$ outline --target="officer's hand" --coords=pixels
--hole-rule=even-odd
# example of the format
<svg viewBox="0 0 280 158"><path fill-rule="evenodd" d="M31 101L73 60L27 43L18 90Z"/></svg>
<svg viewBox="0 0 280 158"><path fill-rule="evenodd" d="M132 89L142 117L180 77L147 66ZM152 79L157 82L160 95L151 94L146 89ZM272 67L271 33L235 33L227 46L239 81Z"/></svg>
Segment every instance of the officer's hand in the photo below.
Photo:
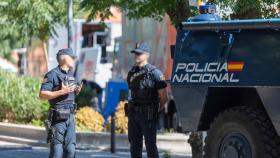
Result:
<svg viewBox="0 0 280 158"><path fill-rule="evenodd" d="M76 85L75 84L65 85L63 84L65 83L62 83L61 90L63 95L70 93L75 91Z"/></svg>
<svg viewBox="0 0 280 158"><path fill-rule="evenodd" d="M83 83L81 83L78 87L77 85L75 90L76 94L79 94L80 93L83 86Z"/></svg>

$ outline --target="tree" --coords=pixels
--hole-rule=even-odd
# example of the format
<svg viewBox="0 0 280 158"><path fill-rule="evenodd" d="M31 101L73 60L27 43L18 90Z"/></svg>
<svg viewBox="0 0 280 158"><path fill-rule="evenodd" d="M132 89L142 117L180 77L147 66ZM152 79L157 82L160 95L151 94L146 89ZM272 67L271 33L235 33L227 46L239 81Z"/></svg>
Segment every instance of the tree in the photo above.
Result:
<svg viewBox="0 0 280 158"><path fill-rule="evenodd" d="M12 61L10 53L11 49L15 47L12 46L19 47L21 47L22 43L22 40L19 35L19 31L14 31L19 29L15 27L17 27L18 26L12 25L10 20L8 20L7 14L2 14L3 8L7 6L9 4L7 3L3 3L3 1L0 5L0 14L1 12L0 21L0 56Z"/></svg>
<svg viewBox="0 0 280 158"><path fill-rule="evenodd" d="M121 10L130 18L140 19L146 17L153 18L160 21L166 14L169 16L174 26L187 19L197 13L197 8L189 6L189 0L166 0L162 1L156 0L104 0L100 1L88 0L81 0L81 8L85 10L90 12L88 19L94 19L99 16L102 22L103 21L113 15L110 9L113 6L118 8ZM280 16L272 9L275 8L279 8L280 6L279 0L209 0L207 4L213 4L218 5L221 10L228 10L233 12L228 15L227 12L222 14L225 17L230 16L233 18L243 19L256 18L268 18Z"/></svg>
<svg viewBox="0 0 280 158"><path fill-rule="evenodd" d="M12 48L18 48L18 46L23 47L29 47L31 44L31 38L35 37L40 39L44 45L46 57L47 57L46 46L46 41L52 36L56 35L55 30L56 24L65 25L67 18L67 5L66 1L54 0L0 0L0 48L6 48L4 52L3 49L0 49L1 54L8 54ZM74 10L78 14L79 0L74 0ZM12 45L7 45L8 42ZM15 43L12 42L16 39Z"/></svg>
<svg viewBox="0 0 280 158"><path fill-rule="evenodd" d="M57 8L55 10L56 5L52 2L47 2L40 0L36 1L32 0L23 0L19 1L15 0L6 0L0 8L1 20L2 23L0 32L1 38L0 44L1 48L7 48L2 50L2 54L10 54L11 49L19 47L23 47L27 46L27 47L31 45L31 38L35 36L39 38L43 42L45 47L45 40L51 35L51 31L55 22L62 22L59 18L60 11L56 12ZM12 43L13 40L14 42L16 38L16 43ZM45 53L47 54L45 48Z"/></svg>
<svg viewBox="0 0 280 158"><path fill-rule="evenodd" d="M138 19L146 17L153 18L160 21L167 14L168 14L173 25L177 25L182 21L193 15L193 13L197 10L196 7L191 7L189 4L189 0L165 0L163 1L157 0L104 0L100 1L88 0L82 0L81 4L81 8L87 11L91 11L88 17L90 19L95 19L98 15L101 19L103 21L113 15L110 9L112 6L116 7L124 11L126 15L130 18L134 18Z"/></svg>
<svg viewBox="0 0 280 158"><path fill-rule="evenodd" d="M207 4L213 4L219 6L220 10L224 11L226 10L229 12L222 12L222 16L226 18L239 19L247 19L268 18L274 18L279 17L279 14L275 11L276 8L280 8L280 4L279 0L209 0Z"/></svg>

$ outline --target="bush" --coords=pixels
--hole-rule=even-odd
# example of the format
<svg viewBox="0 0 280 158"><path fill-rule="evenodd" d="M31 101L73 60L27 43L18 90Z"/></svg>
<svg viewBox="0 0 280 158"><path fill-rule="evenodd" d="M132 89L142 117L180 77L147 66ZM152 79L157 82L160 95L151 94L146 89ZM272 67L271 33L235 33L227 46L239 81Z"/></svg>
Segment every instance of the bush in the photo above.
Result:
<svg viewBox="0 0 280 158"><path fill-rule="evenodd" d="M47 113L49 106L48 102L39 100L38 95L41 82L35 78L24 76L19 76L15 74L6 72L7 71L0 70L0 110L0 121L6 120L10 122L14 122L27 123L31 122L33 120L42 120L47 117Z"/></svg>
<svg viewBox="0 0 280 158"><path fill-rule="evenodd" d="M116 127L116 133L120 133L125 134L123 133L127 134L128 132L128 119L125 115L124 108L124 104L125 106L126 101L121 101L118 105L116 115L115 125ZM107 130L110 131L111 125L111 117L108 118Z"/></svg>
<svg viewBox="0 0 280 158"><path fill-rule="evenodd" d="M81 108L76 112L76 118L75 116L76 122L76 126L78 130L87 130L95 132L100 132L104 130L103 126L104 124L104 120L102 115L98 112L92 109L94 108L86 106Z"/></svg>
<svg viewBox="0 0 280 158"><path fill-rule="evenodd" d="M95 96L96 95L94 90L91 90L93 89L89 86L85 85L83 85L83 87L81 91L77 97L76 97L75 101L77 104L78 109L85 106L86 105L91 105L92 103L91 101Z"/></svg>

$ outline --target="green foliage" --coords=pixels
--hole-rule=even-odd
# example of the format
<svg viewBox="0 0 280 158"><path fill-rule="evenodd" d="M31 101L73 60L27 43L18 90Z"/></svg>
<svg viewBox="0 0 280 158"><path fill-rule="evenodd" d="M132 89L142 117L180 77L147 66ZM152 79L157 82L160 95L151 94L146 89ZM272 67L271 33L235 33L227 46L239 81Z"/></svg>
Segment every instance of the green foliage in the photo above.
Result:
<svg viewBox="0 0 280 158"><path fill-rule="evenodd" d="M163 154L163 158L171 158L171 156L169 152L166 152Z"/></svg>
<svg viewBox="0 0 280 158"><path fill-rule="evenodd" d="M67 1L57 0L0 0L0 56L4 57L9 59L11 49L25 47L29 46L30 42L29 41L32 37L36 37L43 41L45 41L51 36L56 34L54 30L55 26L59 24L65 25L67 18ZM74 13L78 13L79 0L74 0Z"/></svg>
<svg viewBox="0 0 280 158"><path fill-rule="evenodd" d="M95 91L92 90L90 86L88 86L84 85L80 93L79 94L76 98L77 107L80 108L86 106L91 106L91 101L95 96L95 94L96 96Z"/></svg>
<svg viewBox="0 0 280 158"><path fill-rule="evenodd" d="M153 18L160 21L167 14L168 14L173 24L176 25L180 22L190 17L193 11L198 10L195 8L190 8L188 0L166 0L162 1L152 0L144 0L146 1L140 0L139 1L133 0L104 0L100 1L86 0L82 0L81 4L81 8L87 11L90 11L88 18L93 19L99 16L102 22L103 21L113 15L110 9L112 6L121 9L129 18L133 18L140 19L146 17Z"/></svg>
<svg viewBox="0 0 280 158"><path fill-rule="evenodd" d="M197 7L191 7L188 0L166 0L162 1L150 0L104 0L100 1L88 0L82 0L81 4L81 8L86 11L90 11L89 12L88 20L93 19L100 16L102 22L103 21L111 16L112 16L111 7L116 7L123 11L126 15L130 18L140 19L146 17L153 18L160 21L167 14L170 18L172 22L175 26L184 20L197 13ZM279 0L209 0L207 4L214 4L219 6L224 17L227 18L230 16L233 18L243 19L260 18L267 18L280 17L273 9L280 7L280 3ZM228 14L228 11L232 11L232 13Z"/></svg>
<svg viewBox="0 0 280 158"><path fill-rule="evenodd" d="M21 37L29 37L36 36L43 40L47 39L51 34L54 29L56 23L62 24L66 22L66 2L62 1L50 0L47 1L43 0L22 0L18 1L12 0L6 0L7 5L0 8L0 13L6 17L5 23L9 25L14 26L13 29L19 31Z"/></svg>
<svg viewBox="0 0 280 158"><path fill-rule="evenodd" d="M207 4L213 4L218 5L223 12L222 12L222 16L225 18L229 18L229 17L233 18L242 19L266 18L279 18L279 14L273 9L280 8L280 4L279 0L209 0ZM228 14L228 12L224 12L226 10L232 13Z"/></svg>
<svg viewBox="0 0 280 158"><path fill-rule="evenodd" d="M10 53L11 49L9 44L9 40L2 40L2 42L0 42L0 49L1 47L0 52L0 57L2 57L8 59L10 61L12 61L11 54Z"/></svg>
<svg viewBox="0 0 280 158"><path fill-rule="evenodd" d="M40 80L29 77L17 76L16 74L10 73L0 70L0 88L1 86L0 93L0 120L7 120L11 122L19 122L26 123L37 120L43 120L47 117L47 113L49 106L48 102L39 100L38 95L39 90L40 86ZM38 125L41 124L37 121Z"/></svg>
<svg viewBox="0 0 280 158"><path fill-rule="evenodd" d="M44 121L39 119L32 119L31 121L32 125L41 127L44 126Z"/></svg>

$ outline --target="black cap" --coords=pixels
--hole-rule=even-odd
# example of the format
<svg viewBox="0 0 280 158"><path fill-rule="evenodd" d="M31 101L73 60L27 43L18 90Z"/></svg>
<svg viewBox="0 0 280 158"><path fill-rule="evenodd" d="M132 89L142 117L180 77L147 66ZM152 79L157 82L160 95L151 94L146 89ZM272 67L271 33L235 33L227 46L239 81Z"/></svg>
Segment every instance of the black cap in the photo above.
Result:
<svg viewBox="0 0 280 158"><path fill-rule="evenodd" d="M60 49L57 54L57 56L62 55L68 55L72 57L72 58L76 58L77 57L73 52L71 48L68 48L64 49Z"/></svg>

